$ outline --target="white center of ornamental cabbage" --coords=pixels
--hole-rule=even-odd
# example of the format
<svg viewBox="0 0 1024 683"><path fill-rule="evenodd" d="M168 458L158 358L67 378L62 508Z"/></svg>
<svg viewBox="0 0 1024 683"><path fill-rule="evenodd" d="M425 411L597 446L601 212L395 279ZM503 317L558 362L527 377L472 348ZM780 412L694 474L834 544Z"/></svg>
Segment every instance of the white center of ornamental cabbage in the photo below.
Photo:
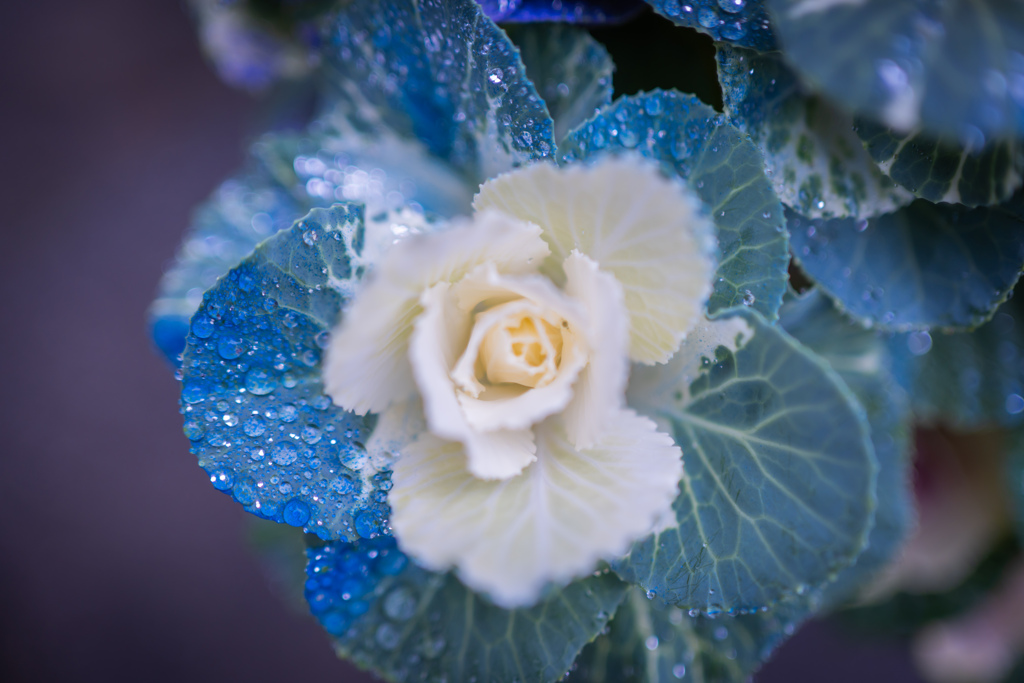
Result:
<svg viewBox="0 0 1024 683"><path fill-rule="evenodd" d="M524 309L515 301L492 308L488 317L493 322L484 334L475 366L477 378L482 383L498 384L511 383L533 388L546 386L556 377L560 365L563 345L562 328L568 324L558 315L548 311L538 314L534 311ZM507 315L495 321L493 315L507 310Z"/></svg>

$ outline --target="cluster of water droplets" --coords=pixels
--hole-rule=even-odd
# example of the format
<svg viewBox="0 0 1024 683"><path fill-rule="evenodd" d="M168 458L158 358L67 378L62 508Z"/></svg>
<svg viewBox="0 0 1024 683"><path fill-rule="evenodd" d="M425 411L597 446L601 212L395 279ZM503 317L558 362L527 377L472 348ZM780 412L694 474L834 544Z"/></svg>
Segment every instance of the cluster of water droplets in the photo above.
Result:
<svg viewBox="0 0 1024 683"><path fill-rule="evenodd" d="M426 145L431 153L480 181L492 175L490 165L504 160L507 165L543 158L554 152L552 124L542 101L527 78L516 50L505 34L488 20L472 21L473 14L483 18L482 10L474 3L466 2L464 7L451 7L444 3L370 2L349 4L330 28L327 64L337 82L355 86L340 94L351 99L353 116L372 108L375 115L364 115L369 126L383 119L391 129L409 132Z"/></svg>
<svg viewBox="0 0 1024 683"><path fill-rule="evenodd" d="M396 649L403 639L401 626L415 615L418 605L418 595L415 588L398 579L408 565L408 558L399 551L392 538L379 538L356 543L336 542L307 549L305 595L311 611L329 634L340 638L345 637L356 621L374 609L373 619L367 620L378 622L372 636L377 646L388 651ZM431 648L439 651L444 642Z"/></svg>
<svg viewBox="0 0 1024 683"><path fill-rule="evenodd" d="M217 279L241 261L261 241L292 224L296 216L304 211L289 192L274 183L262 169L256 169L224 182L197 212L193 224L180 249L175 263L161 279L159 295L150 311L153 338L158 347L173 364L179 363L190 318L200 304L203 294L216 283Z"/></svg>
<svg viewBox="0 0 1024 683"><path fill-rule="evenodd" d="M715 39L764 51L777 48L763 0L657 0L652 3L659 12L676 23L706 32Z"/></svg>
<svg viewBox="0 0 1024 683"><path fill-rule="evenodd" d="M563 143L562 160L568 163L579 161L606 150L635 150L645 156L671 164L674 170L683 178L689 177L715 129L726 124L725 117L715 112L695 98L672 91L657 91L624 98L605 108L601 112L578 129Z"/></svg>
<svg viewBox="0 0 1024 683"><path fill-rule="evenodd" d="M181 408L185 433L200 464L209 474L212 484L258 516L303 528L324 538L369 538L388 533L386 496L390 486L390 473L368 471L364 445L374 421L338 409L322 391L320 363L329 338L324 316L337 316L343 299L335 290L320 283L311 287L283 269L280 263L267 264L261 251L229 273L207 294L191 325L181 374L183 383ZM323 270L322 276L353 276L349 261L361 240L361 213L357 207L343 207L309 217L264 247L287 255L292 264L305 263L306 268ZM348 226L349 230L328 229L329 219Z"/></svg>

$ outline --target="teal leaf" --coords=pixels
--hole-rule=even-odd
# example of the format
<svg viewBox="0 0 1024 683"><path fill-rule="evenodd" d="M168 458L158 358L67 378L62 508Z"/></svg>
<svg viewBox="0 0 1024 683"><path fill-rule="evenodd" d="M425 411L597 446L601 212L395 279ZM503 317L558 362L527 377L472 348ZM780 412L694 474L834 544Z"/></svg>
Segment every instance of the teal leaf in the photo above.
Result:
<svg viewBox="0 0 1024 683"><path fill-rule="evenodd" d="M953 140L936 138L919 129L906 133L899 133L866 119L857 119L855 130L863 141L867 151L877 163L880 169L900 185L919 197L935 202L956 203L971 206L998 204L1009 199L1020 186L1024 177L1024 152L1019 141L1013 138L994 141L980 150L973 150Z"/></svg>
<svg viewBox="0 0 1024 683"><path fill-rule="evenodd" d="M511 167L550 156L555 151L550 114L528 78L516 47L473 0L363 0L346 4L327 25L324 73L336 96L348 105L346 120L359 131L373 133L384 128L423 142L431 153L463 172L473 186Z"/></svg>
<svg viewBox="0 0 1024 683"><path fill-rule="evenodd" d="M201 302L202 294L253 250L258 243L282 229L289 227L306 209L304 203L276 184L267 172L256 163L249 163L250 169L224 182L194 214L192 225L181 246L175 261L161 279L158 295L149 311L152 337L164 356L174 365L178 365L188 331L189 321Z"/></svg>
<svg viewBox="0 0 1024 683"><path fill-rule="evenodd" d="M941 424L963 431L1024 425L1024 312L1019 295L1003 304L989 322L968 333L948 334L924 331L894 336L889 344L896 362L897 378L908 393L917 420L929 424Z"/></svg>
<svg viewBox="0 0 1024 683"><path fill-rule="evenodd" d="M849 315L864 325L899 331L935 327L950 330L970 329L984 322L1008 296L1024 264L1024 195L1004 205L971 209L958 205L932 204L921 199L896 212L871 219L808 219L786 209L793 252L805 272Z"/></svg>
<svg viewBox="0 0 1024 683"><path fill-rule="evenodd" d="M568 132L593 115L595 111L611 102L613 93L612 76L615 67L607 50L583 29L561 24L509 26L506 31L519 49L527 74L543 98L554 121L554 140L561 141Z"/></svg>
<svg viewBox="0 0 1024 683"><path fill-rule="evenodd" d="M430 573L409 562L389 538L355 543L332 543L308 550L306 595L313 613L332 637L339 654L391 681L510 681L553 682L563 677L582 647L604 628L626 591L626 586L610 573L585 578L549 595L534 607L511 610L501 609L465 588L453 574Z"/></svg>
<svg viewBox="0 0 1024 683"><path fill-rule="evenodd" d="M658 13L680 26L696 29L711 36L716 41L763 51L777 49L777 42L770 24L765 0L647 0Z"/></svg>
<svg viewBox="0 0 1024 683"><path fill-rule="evenodd" d="M871 440L879 467L877 479L877 507L867 546L853 565L840 571L835 580L826 587L819 599L819 605L827 608L853 600L894 557L915 522L910 469L912 462L911 416L908 398L890 373L891 361L886 344L879 336L852 323L839 313L827 298L817 290L812 290L805 295L786 301L780 314L780 323L789 334L830 364L865 409L871 433Z"/></svg>
<svg viewBox="0 0 1024 683"><path fill-rule="evenodd" d="M945 2L897 2L874 0L840 4L818 0L766 0L775 30L790 63L813 88L853 112L873 118L894 129L907 131L919 126L933 134L947 135L980 149L990 139L1024 134L1024 4L1010 0L949 0Z"/></svg>
<svg viewBox="0 0 1024 683"><path fill-rule="evenodd" d="M259 242L287 227L313 207L326 207L342 199L364 202L369 216L404 205L415 211L450 216L469 213L474 186L470 186L456 169L431 154L422 143L383 130L375 137L354 131L345 121L345 104L329 108L303 131L263 135L251 148L245 170L223 183L197 211L175 261L161 281L159 294L150 311L153 336L168 360L177 365L189 321L205 291L253 250Z"/></svg>
<svg viewBox="0 0 1024 683"><path fill-rule="evenodd" d="M805 616L806 608L799 604L783 603L770 610L732 617L711 618L701 615L691 616L677 607L668 606L656 599L647 599L642 591L635 588L630 591L612 620L610 631L585 647L569 679L569 683L650 683L679 680L689 683L745 683L781 642L794 632Z"/></svg>
<svg viewBox="0 0 1024 683"><path fill-rule="evenodd" d="M863 410L835 372L788 335L753 312L739 310L693 331L668 366L634 368L628 394L631 406L655 419L683 450L684 473L675 507L676 523L636 543L628 556L614 563L617 573L671 604L712 614L749 612L819 588L855 559L864 547L874 514L876 463Z"/></svg>
<svg viewBox="0 0 1024 683"><path fill-rule="evenodd" d="M321 389L321 354L345 300L339 289L350 288L360 276L365 236L362 205L342 204L326 210L316 209L292 227L262 242L259 247L208 291L191 323L182 366L181 411L192 450L214 486L258 516L302 528L325 539L372 537L386 526L387 510L384 493L390 485L390 472L375 473L367 467L364 443L375 425L373 417L359 417L335 407Z"/></svg>
<svg viewBox="0 0 1024 683"><path fill-rule="evenodd" d="M784 63L779 53L759 53L720 44L716 53L726 115L741 131L748 133L764 154L766 167L773 186L782 203L809 217L867 217L889 212L909 203L913 197L881 172L853 130L853 118L824 99L804 91L794 73Z"/></svg>
<svg viewBox="0 0 1024 683"><path fill-rule="evenodd" d="M682 177L704 202L716 226L720 253L713 292L707 304L711 314L738 305L748 306L774 321L788 282L788 242L781 205L766 176L762 156L754 144L716 112L693 97L670 91L656 91L618 99L568 135L557 152L562 163L574 163L604 152L637 153L660 162L667 171Z"/></svg>

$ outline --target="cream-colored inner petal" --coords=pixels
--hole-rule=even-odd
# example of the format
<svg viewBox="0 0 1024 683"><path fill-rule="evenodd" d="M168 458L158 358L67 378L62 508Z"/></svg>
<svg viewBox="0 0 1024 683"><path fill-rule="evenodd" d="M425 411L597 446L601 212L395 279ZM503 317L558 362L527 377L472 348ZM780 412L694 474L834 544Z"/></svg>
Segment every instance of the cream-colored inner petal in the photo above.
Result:
<svg viewBox="0 0 1024 683"><path fill-rule="evenodd" d="M337 405L360 414L382 411L394 402L409 398L416 389L409 359L409 348L414 322L421 313L420 296L426 289L440 282L455 283L485 263L505 273L534 273L549 252L538 227L495 211L480 212L472 219L455 219L449 229L435 233L411 236L391 247L358 293L332 333L325 360L323 378L326 392Z"/></svg>

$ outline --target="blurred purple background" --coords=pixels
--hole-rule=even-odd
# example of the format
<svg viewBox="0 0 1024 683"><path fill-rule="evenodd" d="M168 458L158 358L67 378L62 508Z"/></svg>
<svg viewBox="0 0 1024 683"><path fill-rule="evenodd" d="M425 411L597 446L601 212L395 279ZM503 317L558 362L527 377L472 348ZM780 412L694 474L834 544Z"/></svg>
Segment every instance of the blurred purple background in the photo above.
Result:
<svg viewBox="0 0 1024 683"><path fill-rule="evenodd" d="M0 348L0 421L0 681L370 681L336 656L313 620L287 607L271 589L246 543L244 512L212 487L188 451L176 407L178 385L146 340L145 312L163 267L173 255L193 207L242 161L245 141L255 133L256 102L220 84L202 58L184 9L176 0L6 1L0 20L0 231L0 289L5 297ZM915 681L906 653L896 647L845 642L832 626L816 624L800 633L757 678L758 683Z"/></svg>

